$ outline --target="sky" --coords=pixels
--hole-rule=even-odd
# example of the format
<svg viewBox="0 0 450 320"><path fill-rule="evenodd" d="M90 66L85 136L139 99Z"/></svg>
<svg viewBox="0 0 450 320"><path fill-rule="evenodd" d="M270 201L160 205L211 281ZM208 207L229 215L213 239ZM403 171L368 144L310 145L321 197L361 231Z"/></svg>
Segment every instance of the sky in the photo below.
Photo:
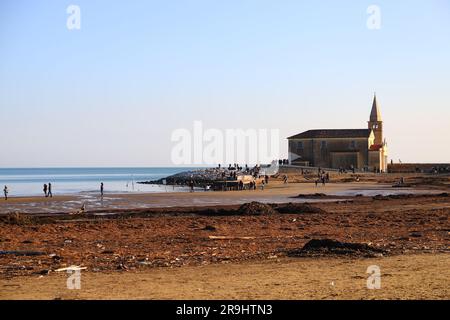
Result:
<svg viewBox="0 0 450 320"><path fill-rule="evenodd" d="M1 0L0 8L0 167L129 166L172 166L173 131L182 128L192 130L195 121L201 121L204 128L222 129L279 129L280 157L287 157L287 137L309 129L322 128L366 128L373 96L375 90L384 122L384 132L389 148L389 159L405 162L450 162L449 138L450 134L450 0L344 1L256 0L227 0L107 1L97 0L45 1ZM69 5L80 7L80 29L68 29ZM366 9L375 4L380 10L380 29L368 29L367 20L372 16Z"/></svg>

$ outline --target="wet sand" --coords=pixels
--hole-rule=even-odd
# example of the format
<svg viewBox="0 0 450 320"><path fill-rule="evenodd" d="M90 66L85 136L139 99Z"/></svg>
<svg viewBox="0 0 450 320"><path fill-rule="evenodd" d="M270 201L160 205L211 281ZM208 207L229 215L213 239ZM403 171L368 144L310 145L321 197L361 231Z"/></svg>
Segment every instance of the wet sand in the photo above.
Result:
<svg viewBox="0 0 450 320"><path fill-rule="evenodd" d="M7 201L0 201L0 215L16 211L26 213L60 213L77 212L85 202L87 211L115 209L150 208L182 206L235 205L253 201L266 203L313 202L318 200L295 198L300 194L306 194L323 193L328 195L347 196L351 197L359 194L368 196L392 194L421 193L438 193L443 191L437 190L428 190L424 188L393 188L388 184L379 184L372 182L330 183L325 186L320 185L316 186L312 183L298 183L284 184L279 181L273 181L263 190L259 189L248 191L211 191L207 192L197 191L193 193L187 192L143 193L115 194L107 194L102 198L97 194L84 193L75 195L63 196L56 196L52 198L38 197L23 197L11 198ZM168 185L168 189L173 188Z"/></svg>

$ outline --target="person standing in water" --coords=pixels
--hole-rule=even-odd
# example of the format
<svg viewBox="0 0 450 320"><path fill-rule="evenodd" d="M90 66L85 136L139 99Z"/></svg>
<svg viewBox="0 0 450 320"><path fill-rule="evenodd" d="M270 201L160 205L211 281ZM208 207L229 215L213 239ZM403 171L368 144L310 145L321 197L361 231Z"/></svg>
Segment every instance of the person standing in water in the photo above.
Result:
<svg viewBox="0 0 450 320"><path fill-rule="evenodd" d="M3 190L5 199L5 202L8 198L8 189L6 185L5 185Z"/></svg>
<svg viewBox="0 0 450 320"><path fill-rule="evenodd" d="M47 190L48 190L47 185L48 184L44 184L43 189L43 190L45 197L48 197Z"/></svg>
<svg viewBox="0 0 450 320"><path fill-rule="evenodd" d="M103 182L101 182L100 187L101 198L102 196L103 198L104 192L104 186Z"/></svg>
<svg viewBox="0 0 450 320"><path fill-rule="evenodd" d="M52 197L52 187L51 183L48 183L48 191L47 195L50 197Z"/></svg>

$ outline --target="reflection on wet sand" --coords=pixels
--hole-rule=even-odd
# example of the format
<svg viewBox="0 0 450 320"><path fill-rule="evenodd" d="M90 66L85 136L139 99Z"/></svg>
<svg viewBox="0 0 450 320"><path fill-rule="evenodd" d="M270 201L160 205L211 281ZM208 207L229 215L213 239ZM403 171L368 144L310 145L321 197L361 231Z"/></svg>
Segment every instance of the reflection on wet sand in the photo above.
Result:
<svg viewBox="0 0 450 320"><path fill-rule="evenodd" d="M368 183L336 183L329 184L325 187L315 187L309 184L291 184L287 185L275 184L268 186L265 190L205 192L201 191L192 193L184 192L156 193L124 194L107 194L103 197L93 193L81 193L69 196L56 196L52 199L35 197L12 198L6 202L0 202L0 214L12 212L35 213L66 213L78 211L84 204L87 211L115 209L147 208L193 206L236 205L248 202L255 201L266 203L333 201L333 199L317 199L305 197L298 198L299 193L304 195L320 193L330 196L343 197L352 197L358 195L367 196L418 193L431 193L436 191L405 188L398 189L388 185L384 185Z"/></svg>

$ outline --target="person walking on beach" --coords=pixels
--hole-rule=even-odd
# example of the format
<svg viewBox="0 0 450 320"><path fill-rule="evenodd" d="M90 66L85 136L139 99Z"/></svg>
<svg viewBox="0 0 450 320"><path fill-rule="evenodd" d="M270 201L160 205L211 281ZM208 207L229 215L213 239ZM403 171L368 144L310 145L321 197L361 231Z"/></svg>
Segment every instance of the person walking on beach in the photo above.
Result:
<svg viewBox="0 0 450 320"><path fill-rule="evenodd" d="M44 192L45 197L48 197L47 191L48 189L47 184L44 184L43 190Z"/></svg>
<svg viewBox="0 0 450 320"><path fill-rule="evenodd" d="M101 198L102 196L103 198L104 192L104 186L103 182L101 182L100 187Z"/></svg>
<svg viewBox="0 0 450 320"><path fill-rule="evenodd" d="M50 197L52 197L52 187L51 183L48 183L48 191L47 195Z"/></svg>
<svg viewBox="0 0 450 320"><path fill-rule="evenodd" d="M5 185L3 190L5 199L5 202L8 198L8 189L6 185Z"/></svg>

